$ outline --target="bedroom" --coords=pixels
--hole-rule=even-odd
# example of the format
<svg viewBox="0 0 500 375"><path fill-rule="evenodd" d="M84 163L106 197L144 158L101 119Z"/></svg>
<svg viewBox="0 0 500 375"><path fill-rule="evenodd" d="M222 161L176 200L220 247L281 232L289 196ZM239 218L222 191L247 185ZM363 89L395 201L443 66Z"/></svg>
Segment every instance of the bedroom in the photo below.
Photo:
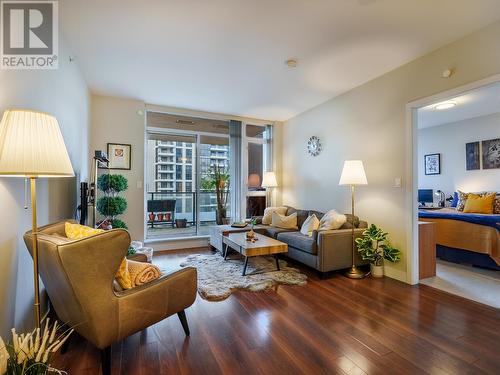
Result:
<svg viewBox="0 0 500 375"><path fill-rule="evenodd" d="M492 83L418 109L418 162L418 210L419 232L425 231L432 244L428 247L436 250L423 250L426 246L420 246L420 282L427 285L491 306L500 307L498 296L500 292L500 83ZM428 269L422 274L423 267Z"/></svg>

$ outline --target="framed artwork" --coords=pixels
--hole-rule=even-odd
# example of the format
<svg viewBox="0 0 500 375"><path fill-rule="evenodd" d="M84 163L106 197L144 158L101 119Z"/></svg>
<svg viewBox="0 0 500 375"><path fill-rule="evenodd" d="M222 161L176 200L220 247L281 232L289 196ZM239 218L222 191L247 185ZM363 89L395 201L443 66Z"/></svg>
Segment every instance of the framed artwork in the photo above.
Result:
<svg viewBox="0 0 500 375"><path fill-rule="evenodd" d="M477 140L477 142L474 142L466 143L466 170L479 170L480 168L480 144Z"/></svg>
<svg viewBox="0 0 500 375"><path fill-rule="evenodd" d="M440 156L439 152L434 154L429 154L424 156L424 165L425 175L436 175L440 174Z"/></svg>
<svg viewBox="0 0 500 375"><path fill-rule="evenodd" d="M107 143L107 150L109 162L108 166L110 170L111 169L126 170L131 170L131 144L123 144Z"/></svg>
<svg viewBox="0 0 500 375"><path fill-rule="evenodd" d="M494 139L482 141L482 153L483 169L493 169L500 168L500 138L496 138L498 139Z"/></svg>

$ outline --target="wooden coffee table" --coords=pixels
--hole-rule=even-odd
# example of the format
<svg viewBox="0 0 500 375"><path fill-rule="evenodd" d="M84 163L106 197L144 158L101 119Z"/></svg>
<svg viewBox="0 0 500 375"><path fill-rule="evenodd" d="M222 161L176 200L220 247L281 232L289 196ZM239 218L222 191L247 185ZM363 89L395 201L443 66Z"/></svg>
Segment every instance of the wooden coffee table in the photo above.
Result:
<svg viewBox="0 0 500 375"><path fill-rule="evenodd" d="M245 262L242 275L245 276L249 257L274 255L276 262L276 266L278 271L280 270L278 256L279 253L284 253L288 252L288 245L285 243L263 235L255 233L256 242L247 241L246 237L246 233L230 233L222 238L224 247L223 254L225 260L230 248L235 250L245 257Z"/></svg>

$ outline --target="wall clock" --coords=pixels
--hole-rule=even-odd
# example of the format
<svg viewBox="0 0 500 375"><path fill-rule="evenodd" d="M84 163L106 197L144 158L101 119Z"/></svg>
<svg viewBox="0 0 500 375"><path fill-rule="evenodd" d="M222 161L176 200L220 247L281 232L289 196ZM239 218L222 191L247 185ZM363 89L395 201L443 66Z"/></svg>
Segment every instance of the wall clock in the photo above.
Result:
<svg viewBox="0 0 500 375"><path fill-rule="evenodd" d="M318 137L314 136L313 136L308 140L307 147L308 151L311 156L318 156L319 154L322 150L322 146L320 141Z"/></svg>

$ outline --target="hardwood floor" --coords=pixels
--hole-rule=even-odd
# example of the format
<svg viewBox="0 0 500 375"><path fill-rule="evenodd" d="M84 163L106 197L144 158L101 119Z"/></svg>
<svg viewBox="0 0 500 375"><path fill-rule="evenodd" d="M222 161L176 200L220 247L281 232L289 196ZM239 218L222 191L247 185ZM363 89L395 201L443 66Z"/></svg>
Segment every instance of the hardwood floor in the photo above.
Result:
<svg viewBox="0 0 500 375"><path fill-rule="evenodd" d="M320 280L314 272L296 265L309 275L308 286L280 286L275 290L264 293L238 292L221 302L209 302L199 298L186 312L192 335L186 338L177 316L173 316L112 346L112 374L162 374L343 374L498 374L500 367L500 311L426 286L410 286L388 278L378 279L350 280L338 274L327 280ZM100 352L81 338L75 338L66 354L57 356L54 366L72 375L100 373ZM177 266L188 252L177 252L155 256L155 263L165 267Z"/></svg>

